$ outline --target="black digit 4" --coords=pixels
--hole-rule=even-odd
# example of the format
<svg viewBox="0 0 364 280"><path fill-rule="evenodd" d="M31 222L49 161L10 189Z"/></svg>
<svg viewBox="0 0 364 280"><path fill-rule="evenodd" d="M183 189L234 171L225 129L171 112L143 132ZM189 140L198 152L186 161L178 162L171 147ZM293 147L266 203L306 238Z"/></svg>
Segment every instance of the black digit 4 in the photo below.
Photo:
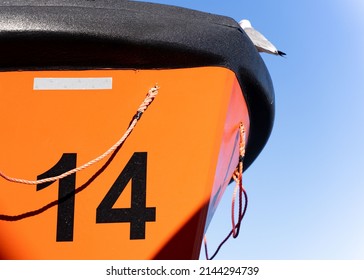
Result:
<svg viewBox="0 0 364 280"><path fill-rule="evenodd" d="M130 239L145 239L145 232L146 222L152 222L156 220L156 207L146 207L146 184L147 162L147 152L140 152L138 153L134 153L120 175L118 177L96 210L96 223L130 223ZM113 208L115 203L124 190L130 180L132 189L131 198L131 208Z"/></svg>

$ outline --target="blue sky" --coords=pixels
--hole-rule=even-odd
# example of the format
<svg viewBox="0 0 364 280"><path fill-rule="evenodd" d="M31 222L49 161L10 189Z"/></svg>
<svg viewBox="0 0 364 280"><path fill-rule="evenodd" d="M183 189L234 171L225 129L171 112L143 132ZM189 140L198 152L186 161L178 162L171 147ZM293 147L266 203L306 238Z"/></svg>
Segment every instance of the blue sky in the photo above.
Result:
<svg viewBox="0 0 364 280"><path fill-rule="evenodd" d="M162 0L153 2L181 6L231 17L238 21L245 17L281 50L287 53L287 57L283 58L262 54L273 81L276 97L276 117L272 134L264 150L253 164L244 174L244 184L249 196L249 207L238 238L229 240L215 259L364 259L364 127L364 57L362 53L364 46L364 2L360 0L320 0L292 1L286 0L264 1L202 0L198 1ZM229 187L207 233L210 254L230 230L230 206L232 187Z"/></svg>

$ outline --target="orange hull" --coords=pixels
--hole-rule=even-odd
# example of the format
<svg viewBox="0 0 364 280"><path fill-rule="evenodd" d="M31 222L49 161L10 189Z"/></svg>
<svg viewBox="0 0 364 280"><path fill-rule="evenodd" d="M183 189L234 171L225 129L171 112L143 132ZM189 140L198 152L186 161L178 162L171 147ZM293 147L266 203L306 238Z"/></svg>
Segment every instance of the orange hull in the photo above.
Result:
<svg viewBox="0 0 364 280"><path fill-rule="evenodd" d="M157 82L160 88L159 93L123 146L106 166L107 159L75 174L73 183L63 180L44 186L27 186L1 180L0 197L0 237L2 258L11 259L109 259L198 258L210 200L215 202L210 207L212 213L238 162L238 149L236 142L240 122L244 122L247 131L249 127L248 111L240 88L232 71L218 67L171 70L122 70L9 72L0 74L1 92L0 101L3 123L2 129L7 132L0 147L0 164L2 171L12 176L35 180L40 175L53 168L63 155L70 154L68 167L76 167L100 155L119 139L149 88ZM112 78L112 88L95 90L33 89L34 78L86 78L107 77ZM97 210L113 185L120 191L109 198L115 200L106 211L103 223ZM57 201L62 188L68 188L67 184L72 184L76 193L66 199L69 209L62 207L62 201ZM137 207L131 207L134 199L132 194L138 188L145 189L145 204ZM119 181L127 165L133 168L141 168L145 174L125 175L126 184ZM136 212L132 215L119 213L115 209L131 209ZM143 216L137 211L144 211L144 221L138 223L135 219ZM143 161L143 165L132 165L135 158ZM141 183L135 181L144 176L146 181ZM172 255L168 249L171 245L175 249Z"/></svg>

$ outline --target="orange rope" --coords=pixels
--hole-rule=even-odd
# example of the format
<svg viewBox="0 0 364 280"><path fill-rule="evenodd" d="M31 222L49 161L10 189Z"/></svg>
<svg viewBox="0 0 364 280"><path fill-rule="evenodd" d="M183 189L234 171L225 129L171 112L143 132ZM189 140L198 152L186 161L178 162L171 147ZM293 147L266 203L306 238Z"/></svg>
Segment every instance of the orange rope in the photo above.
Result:
<svg viewBox="0 0 364 280"><path fill-rule="evenodd" d="M236 183L233 193L232 204L231 216L232 222L232 229L222 242L221 242L213 255L209 258L207 246L207 240L205 235L204 238L204 243L206 259L211 260L215 257L221 248L228 239L232 236L236 238L239 234L241 223L245 215L247 209L248 203L248 197L246 191L243 186L242 182L243 170L243 161L245 154L245 147L246 143L245 128L242 122L239 128L240 137L239 146L239 162L237 167L233 174L233 178ZM239 210L238 221L239 222L235 223L235 202L237 193L239 193ZM245 202L243 209L242 205L242 200L243 194Z"/></svg>
<svg viewBox="0 0 364 280"><path fill-rule="evenodd" d="M232 203L232 222L233 238L236 238L238 236L240 228L240 223L236 224L235 223L235 205L236 195L239 189L239 216L238 221L242 220L241 214L242 216L242 194L244 190L243 183L242 185L243 163L243 159L245 155L245 129L243 124L241 122L240 127L240 132L239 153L239 162L238 166L233 175L234 180L236 183L233 194Z"/></svg>
<svg viewBox="0 0 364 280"><path fill-rule="evenodd" d="M114 152L117 148L123 144L135 127L137 123L141 116L148 107L152 102L157 94L160 86L156 85L149 90L147 95L143 102L142 102L124 134L116 143L100 156L82 165L57 176L47 178L39 180L30 180L15 178L8 176L1 171L0 172L0 176L7 180L11 182L24 184L31 185L36 185L54 181L59 180L77 172L83 170L100 161Z"/></svg>

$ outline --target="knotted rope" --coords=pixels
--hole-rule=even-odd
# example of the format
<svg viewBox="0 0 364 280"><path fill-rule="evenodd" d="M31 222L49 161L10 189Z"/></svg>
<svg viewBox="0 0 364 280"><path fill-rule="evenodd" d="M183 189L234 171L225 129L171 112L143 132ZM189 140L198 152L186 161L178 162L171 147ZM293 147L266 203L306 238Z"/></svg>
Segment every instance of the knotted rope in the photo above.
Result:
<svg viewBox="0 0 364 280"><path fill-rule="evenodd" d="M245 154L245 147L246 143L245 128L242 122L239 127L240 138L239 143L239 163L232 176L235 182L235 185L233 193L231 213L232 228L228 235L225 238L219 245L216 250L214 254L209 258L207 246L207 239L204 235L204 243L205 253L206 259L211 260L215 257L221 248L224 244L230 237L237 238L239 234L241 223L245 215L247 209L248 203L248 197L245 189L242 184L243 170L243 162ZM239 199L239 209L238 220L235 224L235 204L237 192ZM243 195L245 200L244 209L242 205Z"/></svg>
<svg viewBox="0 0 364 280"><path fill-rule="evenodd" d="M116 143L100 156L80 166L56 176L42 179L40 180L29 180L11 177L5 174L0 169L0 176L7 180L11 182L24 184L31 185L36 185L59 180L64 178L70 175L83 170L100 161L107 157L111 154L120 146L124 143L137 124L142 115L152 102L157 94L160 86L156 85L149 90L147 95L143 102L142 102L124 134Z"/></svg>

